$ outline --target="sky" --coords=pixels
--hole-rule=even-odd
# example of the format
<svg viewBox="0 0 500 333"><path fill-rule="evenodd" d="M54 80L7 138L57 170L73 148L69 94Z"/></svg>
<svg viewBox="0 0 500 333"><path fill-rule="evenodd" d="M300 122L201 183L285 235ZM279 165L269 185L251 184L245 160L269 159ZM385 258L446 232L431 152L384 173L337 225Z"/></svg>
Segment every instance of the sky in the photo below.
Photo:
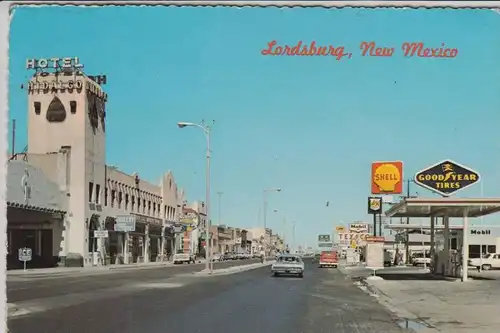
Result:
<svg viewBox="0 0 500 333"><path fill-rule="evenodd" d="M372 221L367 214L367 198L370 194L371 161L398 160L404 161L404 178L411 178L417 171L444 159L452 159L481 173L482 185L474 185L456 195L462 197L481 196L500 197L500 140L495 140L500 120L500 65L500 15L490 10L320 8L148 7L40 7L16 9L11 26L10 57L10 118L17 121L16 146L22 149L26 144L27 95L19 86L27 82L31 73L25 69L25 59L78 56L88 74L107 74L108 82L104 87L109 96L107 111L106 162L157 184L165 170L172 170L177 183L186 190L189 200L204 199L205 142L202 132L194 128L177 129L178 121L199 122L204 120L212 124L212 221L217 224L219 213L216 192L222 192L220 216L222 223L238 227L262 226L263 188L280 187L283 191L269 195L267 226L281 233L285 230L290 243L292 220L296 226L296 243L315 245L318 234L330 233L335 226L354 221ZM261 51L274 39L281 45L309 44L342 46L353 56L337 60L333 57L262 56ZM422 42L428 47L446 46L458 49L457 58L404 58L401 49L403 42ZM365 41L396 49L392 57L361 57L360 44ZM435 196L430 192L413 184L411 192L423 196Z"/></svg>

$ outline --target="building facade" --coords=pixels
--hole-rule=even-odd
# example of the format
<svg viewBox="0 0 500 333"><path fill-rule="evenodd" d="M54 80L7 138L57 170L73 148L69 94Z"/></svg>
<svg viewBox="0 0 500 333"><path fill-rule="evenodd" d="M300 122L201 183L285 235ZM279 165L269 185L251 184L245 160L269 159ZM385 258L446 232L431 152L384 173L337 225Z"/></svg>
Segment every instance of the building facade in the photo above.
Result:
<svg viewBox="0 0 500 333"><path fill-rule="evenodd" d="M38 179L30 185L32 199L28 199L11 188L12 206L8 220L8 230L31 229L36 234L51 234L37 243L29 244L28 238L12 233L10 254L18 250L14 247L25 246L52 248L52 260L64 265L99 265L107 263L124 263L157 261L176 251L182 242L183 232L178 227L180 213L186 205L185 192L178 187L171 171L167 171L156 184L141 179L139 174L127 174L112 166L106 165L106 105L108 97L98 80L83 73L69 58L65 58L58 70L50 72L38 69L28 83L28 145L26 151L12 158L10 170L12 180L22 177L26 171ZM26 210L30 207L50 211L51 219L39 216L41 223L33 223L26 218L19 218L19 210ZM118 217L131 216L135 222L135 229L125 232L116 227ZM42 195L49 188L53 198L49 200ZM33 67L33 63L42 64L42 60L32 60L27 67ZM28 200L38 200L37 205L30 205ZM12 181L14 189L16 180Z"/></svg>

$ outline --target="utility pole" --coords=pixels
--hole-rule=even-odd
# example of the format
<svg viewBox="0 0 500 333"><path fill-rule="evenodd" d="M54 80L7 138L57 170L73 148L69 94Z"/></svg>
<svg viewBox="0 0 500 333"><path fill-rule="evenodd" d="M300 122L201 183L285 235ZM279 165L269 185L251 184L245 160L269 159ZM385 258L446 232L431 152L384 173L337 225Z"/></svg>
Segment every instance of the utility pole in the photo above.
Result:
<svg viewBox="0 0 500 333"><path fill-rule="evenodd" d="M409 262L410 257L409 254L409 230L407 227L406 231L405 250L405 259L406 257L405 263L408 264ZM407 181L407 189L406 198L410 198L410 185L412 181L413 180L409 179ZM406 218L406 224L409 225L410 223L410 218L408 215Z"/></svg>
<svg viewBox="0 0 500 333"><path fill-rule="evenodd" d="M296 248L295 247L295 233L296 223L294 220L292 223L292 249Z"/></svg>
<svg viewBox="0 0 500 333"><path fill-rule="evenodd" d="M218 199L218 224L220 225L222 224L221 219L221 200L222 196L224 193L219 191L218 193L217 191Z"/></svg>

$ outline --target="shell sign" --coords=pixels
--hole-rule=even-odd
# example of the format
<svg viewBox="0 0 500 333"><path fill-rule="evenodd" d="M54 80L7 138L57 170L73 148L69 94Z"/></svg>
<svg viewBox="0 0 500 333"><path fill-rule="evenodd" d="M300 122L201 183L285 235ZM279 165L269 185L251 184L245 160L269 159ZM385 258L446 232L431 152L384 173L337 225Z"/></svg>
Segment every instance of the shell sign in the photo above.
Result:
<svg viewBox="0 0 500 333"><path fill-rule="evenodd" d="M403 190L403 162L399 161L392 161L390 162L373 162L371 170L371 194L401 194Z"/></svg>

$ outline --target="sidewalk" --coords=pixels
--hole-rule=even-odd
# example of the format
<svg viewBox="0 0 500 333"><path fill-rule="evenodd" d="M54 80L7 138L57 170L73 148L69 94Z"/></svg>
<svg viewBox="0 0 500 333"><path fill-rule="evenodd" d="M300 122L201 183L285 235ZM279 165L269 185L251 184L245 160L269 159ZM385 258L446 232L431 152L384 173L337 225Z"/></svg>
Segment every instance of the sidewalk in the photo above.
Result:
<svg viewBox="0 0 500 333"><path fill-rule="evenodd" d="M416 333L495 333L499 331L500 323L499 311L500 307L500 281L493 280L460 282L458 281L452 282L444 280L424 280L415 275L415 279L395 280L364 280L363 283L379 300L383 304L398 316L405 319L411 329L412 325Z"/></svg>
<svg viewBox="0 0 500 333"><path fill-rule="evenodd" d="M94 274L100 274L112 271L120 270L124 270L156 268L164 266L174 266L172 262L166 261L162 262L140 263L116 265L97 266L79 267L60 267L46 268L22 270L7 270L7 276L18 277L26 276L27 277L56 276L66 275L83 274L89 275ZM196 263L204 263L206 260L201 260Z"/></svg>

